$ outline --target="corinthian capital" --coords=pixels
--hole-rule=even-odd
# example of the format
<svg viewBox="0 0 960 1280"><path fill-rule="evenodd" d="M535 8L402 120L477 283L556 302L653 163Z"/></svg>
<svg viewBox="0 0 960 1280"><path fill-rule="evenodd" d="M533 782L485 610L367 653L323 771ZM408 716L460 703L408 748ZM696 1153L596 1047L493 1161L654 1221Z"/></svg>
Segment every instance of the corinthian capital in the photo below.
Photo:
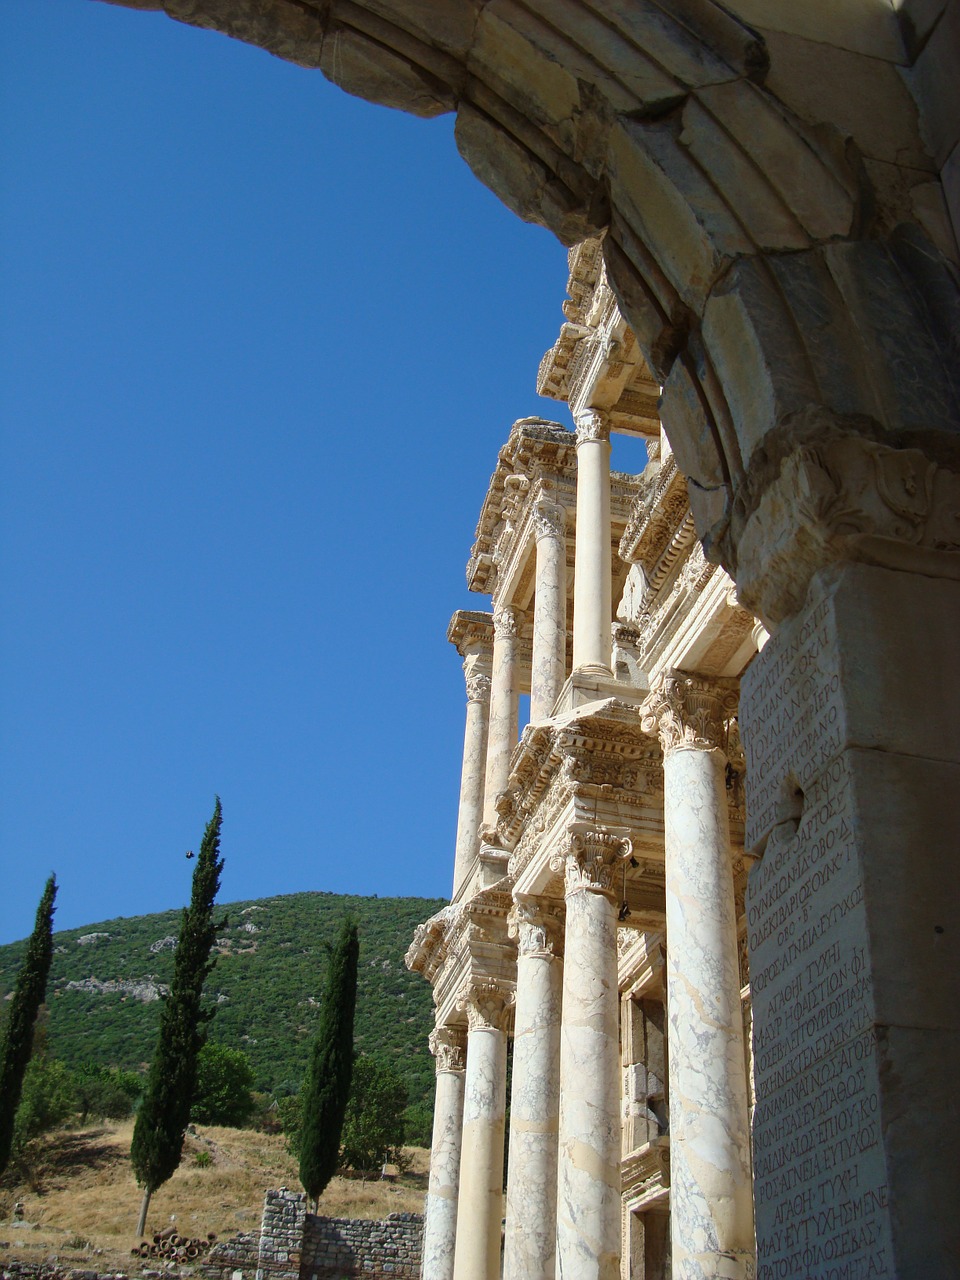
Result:
<svg viewBox="0 0 960 1280"><path fill-rule="evenodd" d="M548 500L540 500L533 511L533 519L536 541L547 537L561 540L565 537L566 521L566 511L562 505Z"/></svg>
<svg viewBox="0 0 960 1280"><path fill-rule="evenodd" d="M491 979L470 982L461 992L457 1000L457 1008L466 1013L469 1031L488 1030L505 1031L509 1018L509 1012L515 997L514 992L504 984Z"/></svg>
<svg viewBox="0 0 960 1280"><path fill-rule="evenodd" d="M504 607L495 611L493 618L495 639L515 638L519 637L522 620L522 611L511 607Z"/></svg>
<svg viewBox="0 0 960 1280"><path fill-rule="evenodd" d="M490 675L477 672L471 672L466 675L466 686L468 702L479 703L489 703L491 688L491 679Z"/></svg>
<svg viewBox="0 0 960 1280"><path fill-rule="evenodd" d="M611 433L610 421L606 414L597 409L591 408L579 412L575 415L577 447L587 442L608 441Z"/></svg>
<svg viewBox="0 0 960 1280"><path fill-rule="evenodd" d="M560 955L562 950L562 913L554 904L532 898L522 897L514 899L514 905L508 917L508 935L517 940L519 957L553 958Z"/></svg>
<svg viewBox="0 0 960 1280"><path fill-rule="evenodd" d="M465 1067L465 1034L462 1028L441 1026L436 1028L429 1038L430 1052L435 1056L437 1073L463 1071Z"/></svg>
<svg viewBox="0 0 960 1280"><path fill-rule="evenodd" d="M658 732L665 756L677 750L727 750L729 721L737 714L739 683L736 679L707 678L673 670L659 674L641 709L641 722L643 730L648 733Z"/></svg>
<svg viewBox="0 0 960 1280"><path fill-rule="evenodd" d="M632 841L621 832L601 826L584 826L571 829L563 848L550 861L551 870L564 873L566 895L583 890L605 894L611 897L614 893L614 875L616 867L632 855Z"/></svg>

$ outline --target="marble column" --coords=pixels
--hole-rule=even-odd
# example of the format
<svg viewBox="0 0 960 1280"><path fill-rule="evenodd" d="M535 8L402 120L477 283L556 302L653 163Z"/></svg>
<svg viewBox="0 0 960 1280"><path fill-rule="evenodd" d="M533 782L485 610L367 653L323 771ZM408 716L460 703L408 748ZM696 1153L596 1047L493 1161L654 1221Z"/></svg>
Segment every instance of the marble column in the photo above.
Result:
<svg viewBox="0 0 960 1280"><path fill-rule="evenodd" d="M514 1030L510 1133L503 1280L551 1280L555 1273L560 1034L562 982L561 938L562 913L554 906L532 899L517 899L510 920L510 934L517 938L517 985Z"/></svg>
<svg viewBox="0 0 960 1280"><path fill-rule="evenodd" d="M461 1152L465 1057L465 1034L462 1028L438 1027L430 1038L430 1048L436 1059L436 1094L428 1189L425 1206L422 1280L453 1280L457 1216L457 1205Z"/></svg>
<svg viewBox="0 0 960 1280"><path fill-rule="evenodd" d="M577 415L577 501L574 602L573 666L575 671L611 676L612 567L610 499L610 426L605 416L593 408Z"/></svg>
<svg viewBox="0 0 960 1280"><path fill-rule="evenodd" d="M467 1014L468 1032L458 1213L454 1272L455 1280L499 1280L500 1270L506 1080L506 1031L510 994L496 982L471 983L457 1004Z"/></svg>
<svg viewBox="0 0 960 1280"><path fill-rule="evenodd" d="M614 886L618 865L631 853L631 841L615 831L579 826L573 828L563 851L551 861L551 868L564 871L566 912L561 1035L558 1190L557 1203L557 1275L563 1280L618 1280L621 1230L620 1163L619 997L617 975L617 908Z"/></svg>
<svg viewBox="0 0 960 1280"><path fill-rule="evenodd" d="M483 819L484 829L495 830L497 820L496 800L508 783L510 758L518 739L518 647L522 613L514 608L499 608L494 613L494 642L487 753L486 762Z"/></svg>
<svg viewBox="0 0 960 1280"><path fill-rule="evenodd" d="M489 660L471 656L464 661L467 695L467 705L457 831L453 893L454 898L473 866L479 849L479 831L483 816L483 810L491 685Z"/></svg>
<svg viewBox="0 0 960 1280"><path fill-rule="evenodd" d="M551 716L564 681L566 660L566 514L562 505L542 499L533 511L536 540L536 569L533 634L530 716L533 724Z"/></svg>
<svg viewBox="0 0 960 1280"><path fill-rule="evenodd" d="M703 679L677 671L659 676L644 706L643 725L648 732L658 731L664 751L668 1055L670 1123L672 1267L675 1280L743 1280L756 1274L749 1127L734 895L725 780L725 723L737 710L737 682Z"/></svg>

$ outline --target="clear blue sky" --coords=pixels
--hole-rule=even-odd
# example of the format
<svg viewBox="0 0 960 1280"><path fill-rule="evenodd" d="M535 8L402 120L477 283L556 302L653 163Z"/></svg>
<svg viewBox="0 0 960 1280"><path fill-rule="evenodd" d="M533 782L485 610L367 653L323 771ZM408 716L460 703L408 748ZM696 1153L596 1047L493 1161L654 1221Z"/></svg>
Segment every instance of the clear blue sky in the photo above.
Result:
<svg viewBox="0 0 960 1280"><path fill-rule="evenodd" d="M465 590L464 567L496 451L515 417L567 412L535 395L536 365L561 325L566 251L543 229L523 225L475 180L454 149L451 118L424 123L346 97L320 77L215 34L89 0L13 0L5 6L0 72L0 287L2 796L0 942L28 933L46 873L60 879L58 928L180 905L215 792L223 798L224 900L303 890L447 896L450 885L464 707L462 672L444 631L454 608L487 606Z"/></svg>

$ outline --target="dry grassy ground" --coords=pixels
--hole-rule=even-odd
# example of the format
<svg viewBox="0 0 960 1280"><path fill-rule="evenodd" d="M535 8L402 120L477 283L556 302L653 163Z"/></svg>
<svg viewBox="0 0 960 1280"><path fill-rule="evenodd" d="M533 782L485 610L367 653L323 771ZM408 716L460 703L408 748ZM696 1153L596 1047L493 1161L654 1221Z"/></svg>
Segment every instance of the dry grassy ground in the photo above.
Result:
<svg viewBox="0 0 960 1280"><path fill-rule="evenodd" d="M128 1157L133 1121L57 1132L49 1138L36 1172L37 1189L5 1181L0 1193L0 1260L40 1261L55 1255L62 1265L139 1273L140 1267L157 1268L157 1260L130 1257L141 1194L133 1178ZM221 1239L258 1228L266 1188L299 1187L296 1162L286 1151L282 1136L222 1128L196 1126L196 1136L188 1135L179 1171L152 1198L147 1227L148 1238L175 1221L179 1235L205 1236L212 1231ZM395 1183L333 1179L318 1207L323 1215L376 1219L398 1211L422 1212L429 1153L413 1148L411 1170ZM24 1203L24 1226L12 1223L13 1204L19 1199ZM195 1160L199 1153L208 1152L211 1163L202 1167Z"/></svg>

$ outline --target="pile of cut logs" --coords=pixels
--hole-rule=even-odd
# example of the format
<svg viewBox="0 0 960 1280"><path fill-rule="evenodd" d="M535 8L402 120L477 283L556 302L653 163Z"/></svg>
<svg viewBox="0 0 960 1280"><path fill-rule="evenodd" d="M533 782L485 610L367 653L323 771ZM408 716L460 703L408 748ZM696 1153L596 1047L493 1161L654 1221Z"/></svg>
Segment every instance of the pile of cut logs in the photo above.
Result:
<svg viewBox="0 0 960 1280"><path fill-rule="evenodd" d="M204 1255L216 1241L216 1234L212 1232L205 1238L189 1238L178 1234L174 1228L169 1228L153 1237L152 1243L145 1239L131 1250L131 1256L164 1258L173 1261L191 1261Z"/></svg>

